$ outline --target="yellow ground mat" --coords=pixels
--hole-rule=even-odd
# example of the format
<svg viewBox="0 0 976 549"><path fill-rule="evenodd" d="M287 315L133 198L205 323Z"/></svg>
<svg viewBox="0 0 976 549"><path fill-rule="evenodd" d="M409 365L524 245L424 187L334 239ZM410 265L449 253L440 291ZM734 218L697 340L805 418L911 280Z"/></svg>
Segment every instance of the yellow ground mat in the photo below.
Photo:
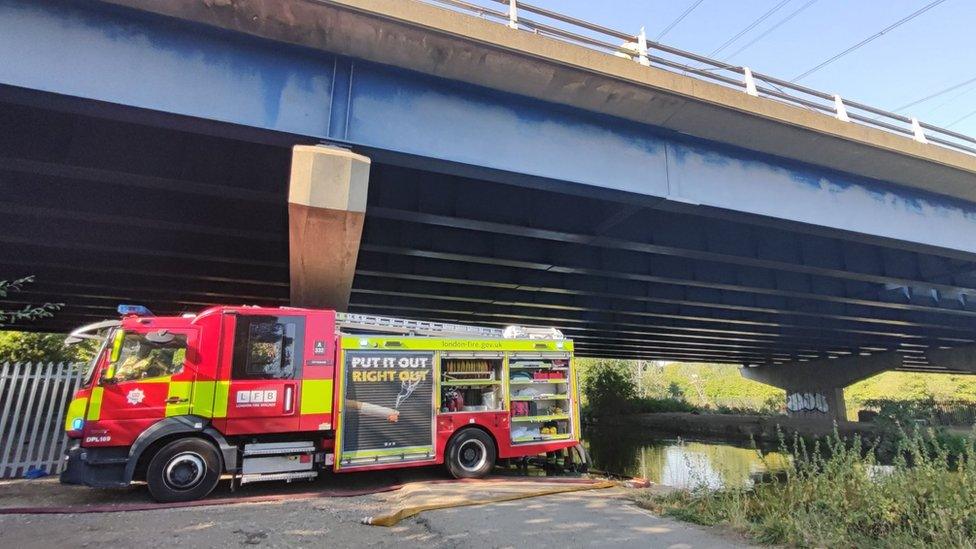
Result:
<svg viewBox="0 0 976 549"><path fill-rule="evenodd" d="M363 523L380 526L392 526L407 518L414 516L424 511L457 507L480 505L573 492L611 488L618 484L610 481L579 479L562 479L493 478L481 480L418 482L405 485L401 490L389 494L385 498L390 505L391 511L383 515L363 518Z"/></svg>

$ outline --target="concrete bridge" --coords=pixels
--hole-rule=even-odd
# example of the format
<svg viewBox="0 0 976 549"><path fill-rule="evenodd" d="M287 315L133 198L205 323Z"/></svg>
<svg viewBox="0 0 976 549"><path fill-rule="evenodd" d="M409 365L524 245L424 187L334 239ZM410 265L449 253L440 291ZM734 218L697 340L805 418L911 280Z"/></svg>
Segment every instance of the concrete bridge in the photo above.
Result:
<svg viewBox="0 0 976 549"><path fill-rule="evenodd" d="M675 61L709 62L646 40L565 18L556 20L584 26L578 34L537 22L552 15L523 4L522 15L483 9L481 18L414 0L118 0L99 2L0 0L0 254L4 278L34 273L38 281L23 298L67 302L66 310L38 328L59 330L112 315L117 302L143 302L160 315L194 310L213 303L295 304L491 325L515 323L557 325L575 339L581 356L720 362L748 365L743 374L787 389L796 408L842 413L837 389L883 370L976 372L976 140L831 95L795 87L740 67L717 66L736 79Z"/></svg>

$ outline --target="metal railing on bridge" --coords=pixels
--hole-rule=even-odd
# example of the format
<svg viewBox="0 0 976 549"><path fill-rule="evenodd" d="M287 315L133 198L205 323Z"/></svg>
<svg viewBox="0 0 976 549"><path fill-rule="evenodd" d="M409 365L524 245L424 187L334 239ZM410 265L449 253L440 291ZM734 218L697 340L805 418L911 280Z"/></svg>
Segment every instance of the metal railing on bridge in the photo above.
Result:
<svg viewBox="0 0 976 549"><path fill-rule="evenodd" d="M63 427L66 409L83 376L83 366L64 363L5 363L0 366L0 478L11 478L20 477L31 468L43 470L49 474L57 474L63 465L63 459L68 443Z"/></svg>
<svg viewBox="0 0 976 549"><path fill-rule="evenodd" d="M637 63L699 78L741 90L749 95L776 100L833 116L841 121L865 125L913 138L918 142L932 144L976 155L976 138L920 121L916 118L888 111L804 86L785 80L689 52L647 39L643 27L636 35L619 31L516 0L475 0L481 3L462 0L422 0L427 3L445 6L507 25L513 29L532 32L604 52L610 55L629 58ZM500 8L489 7L501 4Z"/></svg>

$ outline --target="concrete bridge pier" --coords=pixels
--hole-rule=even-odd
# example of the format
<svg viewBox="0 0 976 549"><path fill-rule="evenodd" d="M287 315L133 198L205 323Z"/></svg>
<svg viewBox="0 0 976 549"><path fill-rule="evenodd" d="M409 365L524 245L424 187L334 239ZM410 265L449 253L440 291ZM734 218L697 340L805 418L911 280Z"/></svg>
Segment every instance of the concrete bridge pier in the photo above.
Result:
<svg viewBox="0 0 976 549"><path fill-rule="evenodd" d="M290 305L299 307L332 308L341 311L347 311L364 222L371 160L366 157L338 147L297 145L293 149L288 201L290 289Z"/></svg>
<svg viewBox="0 0 976 549"><path fill-rule="evenodd" d="M843 421L847 419L843 391L845 387L882 372L902 366L901 356L896 352L886 352L869 356L849 356L840 358L772 366L747 367L740 370L742 377L786 390L788 415Z"/></svg>

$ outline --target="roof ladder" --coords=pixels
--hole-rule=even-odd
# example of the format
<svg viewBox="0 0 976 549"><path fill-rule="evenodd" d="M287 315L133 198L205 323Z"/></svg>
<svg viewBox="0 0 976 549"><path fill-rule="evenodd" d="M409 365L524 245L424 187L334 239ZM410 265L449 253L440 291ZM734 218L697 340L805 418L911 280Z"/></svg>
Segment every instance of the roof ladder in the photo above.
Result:
<svg viewBox="0 0 976 549"><path fill-rule="evenodd" d="M359 330L375 332L382 332L412 335L438 336L447 335L463 336L483 338L502 338L503 330L494 328L396 318L379 316L336 312L336 325L342 330Z"/></svg>

